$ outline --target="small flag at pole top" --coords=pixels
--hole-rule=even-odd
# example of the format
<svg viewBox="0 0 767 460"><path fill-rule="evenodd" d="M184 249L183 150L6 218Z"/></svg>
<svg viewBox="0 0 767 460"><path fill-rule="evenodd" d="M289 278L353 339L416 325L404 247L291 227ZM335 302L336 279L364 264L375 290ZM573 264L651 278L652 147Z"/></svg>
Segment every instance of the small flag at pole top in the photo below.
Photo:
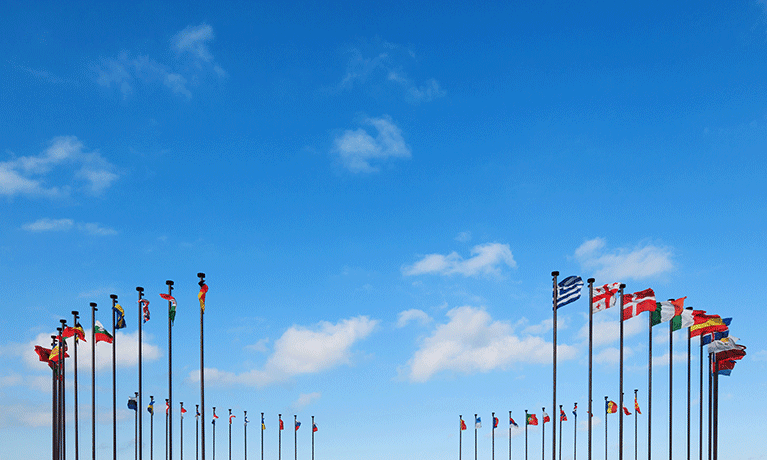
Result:
<svg viewBox="0 0 767 460"><path fill-rule="evenodd" d="M656 307L656 300L654 291L650 288L631 294L624 294L623 299L623 320L626 320L636 316L645 311L654 311Z"/></svg>
<svg viewBox="0 0 767 460"><path fill-rule="evenodd" d="M183 404L181 407L181 418L183 419L184 414L188 411L183 407Z"/></svg>
<svg viewBox="0 0 767 460"><path fill-rule="evenodd" d="M213 409L213 413L212 424L214 424L215 426L216 421L219 417L217 416L215 412L215 408Z"/></svg>
<svg viewBox="0 0 767 460"><path fill-rule="evenodd" d="M198 297L200 305L201 310L204 314L205 310L206 295L208 291L208 285L203 283L198 294Z"/></svg>
<svg viewBox="0 0 767 460"><path fill-rule="evenodd" d="M244 417L244 425L246 425L250 422L249 421L246 415Z"/></svg>
<svg viewBox="0 0 767 460"><path fill-rule="evenodd" d="M575 403L574 406L572 413L573 413L574 417L578 418L577 417L577 403Z"/></svg>
<svg viewBox="0 0 767 460"><path fill-rule="evenodd" d="M476 417L475 422L475 429L477 429L481 428L482 424L481 423L481 417Z"/></svg>
<svg viewBox="0 0 767 460"><path fill-rule="evenodd" d="M640 408L638 404L637 398L635 395L635 411L636 413L641 415L641 413Z"/></svg>
<svg viewBox="0 0 767 460"><path fill-rule="evenodd" d="M560 308L579 299L581 294L581 290L584 284L582 278L579 276L568 276L559 282L557 286L557 308Z"/></svg>
<svg viewBox="0 0 767 460"><path fill-rule="evenodd" d="M613 401L610 400L605 403L605 409L606 413L617 413L618 409L618 405Z"/></svg>
<svg viewBox="0 0 767 460"><path fill-rule="evenodd" d="M296 421L295 424L295 431L298 431L299 427L300 429L301 423L300 421Z"/></svg>
<svg viewBox="0 0 767 460"><path fill-rule="evenodd" d="M82 327L79 323L74 326L75 327L69 326L63 329L62 336L65 338L74 337L85 342L85 335Z"/></svg>
<svg viewBox="0 0 767 460"><path fill-rule="evenodd" d="M498 427L499 419L497 417L493 417L493 427L494 429Z"/></svg>
<svg viewBox="0 0 767 460"><path fill-rule="evenodd" d="M166 412L165 412L167 416L169 414L170 404L169 406L169 402L170 401L166 400Z"/></svg>
<svg viewBox="0 0 767 460"><path fill-rule="evenodd" d="M100 342L113 343L113 337L104 327L100 322L101 321L96 320L94 329L95 341L96 343Z"/></svg>
<svg viewBox="0 0 767 460"><path fill-rule="evenodd" d="M467 430L467 426L464 420L462 418L460 421L460 429L463 430Z"/></svg>
<svg viewBox="0 0 767 460"><path fill-rule="evenodd" d="M623 410L624 414L628 416L632 415L632 414L624 405Z"/></svg>
<svg viewBox="0 0 767 460"><path fill-rule="evenodd" d="M279 430L284 430L284 424L282 419L279 419Z"/></svg>
<svg viewBox="0 0 767 460"><path fill-rule="evenodd" d="M527 414L526 419L526 424L529 425L538 425L538 420L536 415L534 414Z"/></svg>
<svg viewBox="0 0 767 460"><path fill-rule="evenodd" d="M548 414L544 411L542 414L543 418L543 423L545 423L550 422L550 418Z"/></svg>
<svg viewBox="0 0 767 460"><path fill-rule="evenodd" d="M567 417L563 409L560 409L560 420L563 421L567 421Z"/></svg>
<svg viewBox="0 0 767 460"><path fill-rule="evenodd" d="M229 423L231 426L232 422L232 419L236 417L233 413L232 415L229 416Z"/></svg>
<svg viewBox="0 0 767 460"><path fill-rule="evenodd" d="M262 430L265 430L266 428L263 414L262 416L261 425Z"/></svg>
<svg viewBox="0 0 767 460"><path fill-rule="evenodd" d="M168 294L160 293L162 294L159 294L162 298L170 302L169 317L171 321L171 323L174 323L175 318L176 314L176 310L177 304L176 299L172 296Z"/></svg>
<svg viewBox="0 0 767 460"><path fill-rule="evenodd" d="M148 412L152 415L154 415L154 401L153 396L147 408Z"/></svg>
<svg viewBox="0 0 767 460"><path fill-rule="evenodd" d="M317 432L318 431L318 427L317 427L316 423L313 423L313 432Z"/></svg>
<svg viewBox="0 0 767 460"><path fill-rule="evenodd" d="M48 363L50 361L49 359L51 352L51 350L38 345L35 346L35 351L39 357L39 361Z"/></svg>
<svg viewBox="0 0 767 460"><path fill-rule="evenodd" d="M199 411L199 409L196 409L195 419L199 419L199 418L201 415Z"/></svg>
<svg viewBox="0 0 767 460"><path fill-rule="evenodd" d="M128 408L134 410L134 411L137 410L137 401L135 397L130 397L127 404Z"/></svg>
<svg viewBox="0 0 767 460"><path fill-rule="evenodd" d="M509 421L510 426L517 427L518 427L518 425L510 416Z"/></svg>
<svg viewBox="0 0 767 460"><path fill-rule="evenodd" d="M620 283L610 283L602 286L593 288L592 307L593 312L603 311L616 305L616 295L619 291L620 287Z"/></svg>
<svg viewBox="0 0 767 460"><path fill-rule="evenodd" d="M150 312L148 307L149 303L149 301L145 299L142 299L137 302L139 302L139 306L142 307L143 311L143 322L146 323L150 318Z"/></svg>
<svg viewBox="0 0 767 460"><path fill-rule="evenodd" d="M123 308L119 304L115 304L113 308L115 315L115 329L121 329L126 327Z"/></svg>

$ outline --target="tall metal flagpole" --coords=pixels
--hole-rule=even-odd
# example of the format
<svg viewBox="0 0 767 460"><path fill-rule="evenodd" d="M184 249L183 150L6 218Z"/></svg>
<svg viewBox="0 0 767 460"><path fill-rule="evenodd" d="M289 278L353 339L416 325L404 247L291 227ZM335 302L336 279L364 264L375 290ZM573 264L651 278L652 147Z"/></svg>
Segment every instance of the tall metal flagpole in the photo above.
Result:
<svg viewBox="0 0 767 460"><path fill-rule="evenodd" d="M279 423L278 428L278 460L281 460L281 439L282 423L281 414L278 414Z"/></svg>
<svg viewBox="0 0 767 460"><path fill-rule="evenodd" d="M228 422L229 420L228 441L228 459L231 460L231 436L232 424L231 422L232 412L231 408L228 409L229 413L229 417Z"/></svg>
<svg viewBox="0 0 767 460"><path fill-rule="evenodd" d="M92 391L92 402L91 406L92 412L92 459L96 460L96 413L95 409L96 405L95 388L96 365L95 332L95 313L97 310L97 304L93 302L90 302L90 306L92 311L92 322L91 351L92 357L91 361L92 377L91 381Z"/></svg>
<svg viewBox="0 0 767 460"><path fill-rule="evenodd" d="M478 414L475 414L474 418L475 420L475 425L474 423L475 428L474 431L475 437L474 435L475 441L474 445L475 449L475 460L477 460L477 430L478 432L477 423L477 418Z"/></svg>
<svg viewBox="0 0 767 460"><path fill-rule="evenodd" d="M60 405L61 409L59 413L61 430L60 429L61 437L61 456L62 460L66 460L66 420L65 387L66 349L65 342L63 339L63 332L66 328L66 319L60 319L62 326L59 334L62 338L60 342L62 351L59 356L59 360L61 364L60 385Z"/></svg>
<svg viewBox="0 0 767 460"><path fill-rule="evenodd" d="M703 460L703 407L704 403L703 396L703 371L704 367L703 354L703 334L700 337L700 347L699 352L700 358L700 375L699 398L699 460Z"/></svg>
<svg viewBox="0 0 767 460"><path fill-rule="evenodd" d="M545 456L545 422L546 424L545 417L545 407L543 407L542 410L542 419L541 423L542 427L542 460L544 460Z"/></svg>
<svg viewBox="0 0 767 460"><path fill-rule="evenodd" d="M166 402L165 409L165 460L168 460L168 433L169 429L168 420L170 410L169 407L169 399L166 398L165 401Z"/></svg>
<svg viewBox="0 0 767 460"><path fill-rule="evenodd" d="M588 416L588 459L591 460L592 456L592 416L593 412L592 403L592 380L593 358L592 354L593 342L593 284L595 280L594 278L588 278L589 290L589 359L588 384Z"/></svg>
<svg viewBox="0 0 767 460"><path fill-rule="evenodd" d="M714 365L714 370L717 371L713 373L714 391L714 395L713 406L714 410L713 427L713 460L718 460L718 399L719 389L718 385L719 379L719 372L718 374L719 366L715 354L713 359Z"/></svg>
<svg viewBox="0 0 767 460"><path fill-rule="evenodd" d="M608 452L608 422L607 415L608 413L607 408L607 404L608 398L609 397L605 396L605 460L607 460Z"/></svg>
<svg viewBox="0 0 767 460"><path fill-rule="evenodd" d="M315 428L314 416L312 416L312 456L312 460L314 460L314 432L316 431Z"/></svg>
<svg viewBox="0 0 767 460"><path fill-rule="evenodd" d="M244 411L244 460L247 460L247 426L248 422L247 415L247 411Z"/></svg>
<svg viewBox="0 0 767 460"><path fill-rule="evenodd" d="M525 410L525 460L528 460L528 410Z"/></svg>
<svg viewBox="0 0 767 460"><path fill-rule="evenodd" d="M708 447L707 451L708 453L708 460L712 460L712 426L713 420L712 415L713 407L713 377L712 370L713 368L712 353L708 352L708 365L707 369L708 379Z"/></svg>
<svg viewBox="0 0 767 460"><path fill-rule="evenodd" d="M139 452L138 443L139 443L138 430L139 423L138 420L139 414L141 411L139 406L134 411L134 459L138 459ZM135 398L138 399L140 393L135 391ZM138 310L141 310L140 305Z"/></svg>
<svg viewBox="0 0 767 460"><path fill-rule="evenodd" d="M75 334L74 339L74 409L75 433L75 459L79 460L79 422L78 379L78 346L79 338L78 334ZM73 324L76 329L79 322L79 311L71 311L73 318Z"/></svg>
<svg viewBox="0 0 767 460"><path fill-rule="evenodd" d="M563 410L563 406L559 405L560 410L559 419L559 444L558 459L561 460L562 444L562 422L563 422L562 418Z"/></svg>
<svg viewBox="0 0 767 460"><path fill-rule="evenodd" d="M557 404L557 309L557 300L558 296L557 281L558 271L552 271L551 273L553 280L553 344L552 348L553 356L553 397L552 410L556 410ZM552 422L552 460L556 459L556 424Z"/></svg>
<svg viewBox="0 0 767 460"><path fill-rule="evenodd" d="M204 327L204 323L203 319L204 315L204 303L201 297L200 310L200 375L201 411L201 438L200 436L201 446L202 460L205 460L205 456L206 452L205 447L205 407L204 374L204 342L203 337ZM202 289L205 284L205 273L196 273L199 280L198 284L201 289L199 296L203 295Z"/></svg>
<svg viewBox="0 0 767 460"><path fill-rule="evenodd" d="M195 460L199 460L199 414L200 416L199 408L199 404L195 404L196 410L195 415L196 425L196 429L195 433L196 433L195 443L196 445Z"/></svg>
<svg viewBox="0 0 767 460"><path fill-rule="evenodd" d="M459 460L461 460L462 448L462 428L463 426L462 415L459 415Z"/></svg>
<svg viewBox="0 0 767 460"><path fill-rule="evenodd" d="M150 412L150 460L153 460L153 435L154 431L153 427L154 413L154 409L153 402L154 400L152 395L150 395L150 404L152 405L152 409ZM140 407L139 410L141 409Z"/></svg>
<svg viewBox="0 0 767 460"><path fill-rule="evenodd" d="M216 422L215 424L216 419L215 410L215 406L212 407L213 411L213 415L212 422L213 427L212 448L212 459L215 460L216 449L215 446Z"/></svg>
<svg viewBox="0 0 767 460"><path fill-rule="evenodd" d="M575 402L573 411L574 417L574 424L573 422L574 430L573 447L574 451L573 456L573 460L576 460L577 448L577 402Z"/></svg>
<svg viewBox="0 0 767 460"><path fill-rule="evenodd" d="M668 443L669 453L668 459L673 459L672 452L673 448L672 441L672 429L673 425L672 421L673 415L673 394L672 390L673 382L673 321L669 321L669 412L668 416L669 422L669 439Z"/></svg>
<svg viewBox="0 0 767 460"><path fill-rule="evenodd" d="M491 417L492 418L492 422L491 439L492 437L491 443L492 447L491 448L491 459L494 460L494 432L496 427L495 420L495 414L493 411Z"/></svg>
<svg viewBox="0 0 767 460"><path fill-rule="evenodd" d="M139 409L143 407L142 365L142 340L143 308L142 301L144 288L139 286L135 288L138 293L138 357L138 408L137 412L138 424L138 456L139 460L143 459L143 453L142 410Z"/></svg>
<svg viewBox="0 0 767 460"><path fill-rule="evenodd" d="M116 419L117 421L116 412L116 349L117 345L116 332L116 317L115 304L116 306L118 296L115 294L111 294L110 297L112 300L112 334L113 338L112 349L112 389L113 403L112 407L113 411L113 428L112 432L113 436L113 460L117 460L117 456Z"/></svg>
<svg viewBox="0 0 767 460"><path fill-rule="evenodd" d="M183 411L183 402L180 402L181 411L180 414L180 459L184 460L183 459L183 444L184 446L183 439L183 418L184 420Z"/></svg>
<svg viewBox="0 0 767 460"><path fill-rule="evenodd" d="M294 414L294 459L297 460L297 431L298 427L297 422L297 415Z"/></svg>
<svg viewBox="0 0 767 460"><path fill-rule="evenodd" d="M261 460L264 460L264 433L265 427L264 418L264 414L262 411L261 416Z"/></svg>
<svg viewBox="0 0 767 460"><path fill-rule="evenodd" d="M619 312L620 318L620 359L619 396L619 444L618 459L623 460L623 442L624 438L623 433L623 418L624 414L623 410L624 406L623 377L624 363L624 334L623 299L625 284L620 283L619 296L620 308Z"/></svg>
<svg viewBox="0 0 767 460"><path fill-rule="evenodd" d="M691 376L691 334L689 326L687 329L687 346L688 350L687 363L687 458L690 459L691 449ZM692 308L688 309L692 311Z"/></svg>
<svg viewBox="0 0 767 460"><path fill-rule="evenodd" d="M57 432L58 427L57 420L57 374L56 365L55 361L53 366L51 366L52 372L52 416L51 420L52 436L52 460L57 460L58 456L58 452L57 445L58 441ZM56 335L51 335L52 342L51 347L52 351L57 346Z"/></svg>
<svg viewBox="0 0 767 460"><path fill-rule="evenodd" d="M172 302L168 299L168 396L169 402L172 408L172 330L171 309ZM172 409L169 414L169 424L168 441L169 460L173 460L172 424ZM171 280L166 280L166 284L168 287L168 295L172 297L173 284L175 283Z"/></svg>
<svg viewBox="0 0 767 460"><path fill-rule="evenodd" d="M512 411L509 411L509 421L510 419L509 428L509 460L512 460L512 430L511 417Z"/></svg>
<svg viewBox="0 0 767 460"><path fill-rule="evenodd" d="M652 326L652 312L650 312L648 316L648 329L649 333L648 342L648 402L647 414L648 420L647 437L648 443L647 450L648 460L651 460L652 454L652 426L651 422L652 418L652 345L653 341Z"/></svg>
<svg viewBox="0 0 767 460"><path fill-rule="evenodd" d="M636 402L635 405L635 441L634 445L635 455L635 460L638 460L638 413L636 410ZM638 389L634 389L635 398L635 402L637 401L637 397Z"/></svg>

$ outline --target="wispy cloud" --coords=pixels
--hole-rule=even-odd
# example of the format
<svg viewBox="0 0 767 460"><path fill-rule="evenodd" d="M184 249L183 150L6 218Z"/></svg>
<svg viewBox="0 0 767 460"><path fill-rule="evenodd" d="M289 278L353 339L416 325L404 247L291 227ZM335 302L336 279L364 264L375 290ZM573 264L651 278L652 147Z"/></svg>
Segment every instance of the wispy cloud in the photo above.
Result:
<svg viewBox="0 0 767 460"><path fill-rule="evenodd" d="M667 247L656 246L652 244L639 245L633 248L618 248L611 250L606 250L606 241L602 238L595 238L586 241L575 250L574 257L586 270L593 270L595 279L612 282L625 281L631 279L638 280L652 277L674 270L673 251Z"/></svg>
<svg viewBox="0 0 767 460"><path fill-rule="evenodd" d="M403 311L398 314L398 320L396 326L400 328L404 327L412 322L416 322L422 325L426 325L432 321L432 318L428 314L421 310L417 309L411 309Z"/></svg>
<svg viewBox="0 0 767 460"><path fill-rule="evenodd" d="M463 231L458 233L458 235L454 238L456 241L463 242L467 242L471 240L472 236L471 232L467 231Z"/></svg>
<svg viewBox="0 0 767 460"><path fill-rule="evenodd" d="M508 322L493 320L485 309L469 306L463 306L447 311L448 322L437 325L432 334L421 342L420 346L404 368L400 369L400 374L412 382L426 382L441 372L448 371L464 374L469 374L507 368L517 363L547 363L551 361L551 343L547 343L543 338L535 336L520 337L514 334L512 326ZM565 345L558 345L558 356L563 360L572 358L576 355L574 347Z"/></svg>
<svg viewBox="0 0 767 460"><path fill-rule="evenodd" d="M292 403L291 407L296 411L301 410L321 397L321 392L313 392L306 394L300 394L297 400Z"/></svg>
<svg viewBox="0 0 767 460"><path fill-rule="evenodd" d="M52 139L47 149L37 155L24 156L0 163L0 194L10 196L18 195L57 196L66 195L74 188L98 195L111 186L118 176L115 172L115 167L100 155L98 151L87 151L76 136L60 136ZM56 180L62 183L58 185L46 185ZM72 175L67 179L68 171Z"/></svg>
<svg viewBox="0 0 767 460"><path fill-rule="evenodd" d="M435 274L448 275L459 274L465 276L474 276L483 274L495 275L500 274L500 270L503 265L513 268L517 266L508 244L494 243L488 243L472 247L470 258L465 259L456 252L445 255L439 254L428 254L412 265L403 267L401 272L406 276L426 274Z"/></svg>
<svg viewBox="0 0 767 460"><path fill-rule="evenodd" d="M372 127L376 130L375 137L362 127L355 130L347 130L342 134L334 139L333 151L338 155L344 167L354 173L370 173L380 170L377 166L370 165L373 163L380 163L389 158L411 158L411 151L405 142L400 130L388 115L383 115L382 117L365 119L363 124Z"/></svg>
<svg viewBox="0 0 767 460"><path fill-rule="evenodd" d="M356 85L378 85L386 83L400 89L408 102L415 103L428 102L444 96L446 92L435 78L428 78L422 83L418 83L408 76L406 69L412 67L417 63L416 54L411 50L396 44L385 42L373 48L378 49L366 56L359 48L350 49L351 56L347 64L346 72L340 83L341 88L350 89Z"/></svg>
<svg viewBox="0 0 767 460"><path fill-rule="evenodd" d="M274 342L274 350L262 369L256 369L240 374L206 367L206 383L224 385L240 385L261 387L267 385L287 381L298 375L318 373L345 364L351 364L352 348L355 344L369 336L379 322L364 316L357 316L334 323L324 321L312 328L293 326ZM189 374L192 381L199 381L198 372L194 371Z"/></svg>
<svg viewBox="0 0 767 460"><path fill-rule="evenodd" d="M30 232L37 233L61 231L67 231L75 228L90 235L101 236L117 235L117 231L111 228L105 227L97 223L76 223L71 219L66 218L60 219L41 218L36 221L22 225L22 229Z"/></svg>

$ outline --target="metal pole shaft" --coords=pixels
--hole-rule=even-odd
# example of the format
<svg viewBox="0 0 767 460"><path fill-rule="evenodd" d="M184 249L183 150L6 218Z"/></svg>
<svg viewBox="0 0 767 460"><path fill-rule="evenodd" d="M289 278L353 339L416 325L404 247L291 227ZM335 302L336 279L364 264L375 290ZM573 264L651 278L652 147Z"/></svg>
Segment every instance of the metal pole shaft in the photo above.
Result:
<svg viewBox="0 0 767 460"><path fill-rule="evenodd" d="M691 329L687 328L687 346L688 350L687 363L687 459L690 459L691 449L691 379L691 339L690 330Z"/></svg>
<svg viewBox="0 0 767 460"><path fill-rule="evenodd" d="M142 337L143 323L143 308L142 301L144 288L139 286L136 289L138 293L138 373L138 407L137 411L138 425L138 449L138 458L143 459L143 433L142 428L143 420L142 416L143 398L142 369L142 351L143 341Z"/></svg>
<svg viewBox="0 0 767 460"><path fill-rule="evenodd" d="M635 441L634 445L635 455L635 460L638 460L638 413L636 410L636 406L635 409ZM634 389L635 398L635 402L637 399L637 395L638 389Z"/></svg>
<svg viewBox="0 0 767 460"><path fill-rule="evenodd" d="M669 321L669 412L668 416L669 422L669 438L668 443L669 455L668 459L673 459L672 453L673 447L672 439L673 417L673 394L672 390L673 386L673 334L672 321Z"/></svg>
<svg viewBox="0 0 767 460"><path fill-rule="evenodd" d="M244 411L244 460L247 460L247 411Z"/></svg>
<svg viewBox="0 0 767 460"><path fill-rule="evenodd" d="M92 334L91 338L92 358L91 362L92 374L91 384L92 386L92 402L91 406L92 412L92 460L96 460L96 399L95 395L96 371L95 326L95 313L97 310L97 304L93 302L90 303L92 314Z"/></svg>
<svg viewBox="0 0 767 460"><path fill-rule="evenodd" d="M314 416L312 416L312 456L312 460L314 460L314 431L315 433L314 427L315 425L314 420ZM245 460L247 460L246 458Z"/></svg>
<svg viewBox="0 0 767 460"><path fill-rule="evenodd" d="M594 278L588 278L589 288L589 349L588 356L589 354L588 387L588 416L588 459L591 460L592 456L592 416L593 412L592 401L592 380L593 358L592 354L593 342L593 284L595 280Z"/></svg>
<svg viewBox="0 0 767 460"><path fill-rule="evenodd" d="M75 431L75 459L79 460L79 402L78 379L78 346L79 338L77 334L72 339L74 339L74 409ZM72 311L73 317L73 324L75 328L77 328L79 316L78 311Z"/></svg>
<svg viewBox="0 0 767 460"><path fill-rule="evenodd" d="M475 437L474 435L475 441L474 445L475 449L475 460L477 460L477 423L476 425L477 419L477 415L479 414L475 414L474 418L475 420L475 427L474 431Z"/></svg>
<svg viewBox="0 0 767 460"><path fill-rule="evenodd" d="M528 460L528 412L529 411L525 410L525 460Z"/></svg>
<svg viewBox="0 0 767 460"><path fill-rule="evenodd" d="M701 344L699 352L700 370L699 395L699 460L703 460L703 408L704 404L703 399L703 371L704 367L703 354L702 336L700 337Z"/></svg>
<svg viewBox="0 0 767 460"><path fill-rule="evenodd" d="M112 349L112 393L113 425L112 429L113 439L113 460L117 460L117 449L116 424L117 420L116 413L116 349L117 345L116 330L116 314L115 307L117 300L117 294L111 294L110 297L112 300L112 334L113 338Z"/></svg>
<svg viewBox="0 0 767 460"><path fill-rule="evenodd" d="M60 402L61 408L60 412L61 428L61 456L62 460L66 460L66 403L65 390L66 360L65 361L66 353L66 349L62 344L62 352L59 357L59 360L61 364L61 377L60 386L61 390L60 395ZM66 320L60 320L62 326L61 330L63 334L66 327ZM61 342L64 342L62 334L62 339Z"/></svg>
<svg viewBox="0 0 767 460"><path fill-rule="evenodd" d="M278 414L279 423L278 428L278 460L281 460L281 437L282 425L281 414Z"/></svg>
<svg viewBox="0 0 767 460"><path fill-rule="evenodd" d="M264 414L262 411L261 416L262 423L261 428L261 460L264 460Z"/></svg>
<svg viewBox="0 0 767 460"><path fill-rule="evenodd" d="M169 299L168 304L168 397L171 408L173 404L172 393L172 322L170 316L171 306L172 302ZM169 441L169 460L173 460L173 450L172 431L173 433L172 424L172 409L169 415L169 431L168 435ZM173 286L174 282L170 280L166 280L166 284L168 287L168 295L172 295Z"/></svg>
<svg viewBox="0 0 767 460"><path fill-rule="evenodd" d="M201 446L202 460L205 460L206 451L205 448L205 419L204 374L204 320L203 322L204 311L201 305L200 312L200 374L201 412L201 438L200 436ZM205 273L197 273L199 280L198 285L202 288L205 283L204 281Z"/></svg>
<svg viewBox="0 0 767 460"><path fill-rule="evenodd" d="M605 460L607 460L608 452L608 425L607 414L608 416L607 407L607 402L608 398L609 397L605 396Z"/></svg>
<svg viewBox="0 0 767 460"><path fill-rule="evenodd" d="M652 348L653 337L652 332L652 312L648 316L648 329L649 333L648 344L648 358L649 362L648 367L648 407L647 412L648 422L648 436L647 434L648 441L647 450L648 460L651 460L652 454L652 426L651 422L652 418Z"/></svg>
<svg viewBox="0 0 767 460"><path fill-rule="evenodd" d="M713 368L712 353L708 353L708 366L707 370L708 376L708 447L707 451L708 453L708 460L712 460L712 427L713 417L712 419L713 411L713 377L712 370Z"/></svg>
<svg viewBox="0 0 767 460"><path fill-rule="evenodd" d="M557 300L558 296L557 281L558 271L552 271L553 285L553 344L552 348L553 352L553 395L552 410L556 411L557 403L557 321ZM556 443L556 423L552 423L552 460L556 458Z"/></svg>
<svg viewBox="0 0 767 460"><path fill-rule="evenodd" d="M52 373L52 413L51 421L52 435L52 460L57 460L59 455L58 448L58 429L57 416L58 418L57 409L57 374L56 365L55 361L51 367ZM57 346L56 335L51 336L52 341L51 346L52 350Z"/></svg>
<svg viewBox="0 0 767 460"><path fill-rule="evenodd" d="M493 411L491 416L492 420L491 442L491 459L494 460L494 441L495 421L495 414Z"/></svg>
<svg viewBox="0 0 767 460"><path fill-rule="evenodd" d="M624 393L623 388L624 382L623 378L624 370L624 328L623 305L623 299L625 284L620 284L619 297L619 301L620 309L619 313L620 317L620 346L619 395L619 434L618 459L623 460L623 449L624 431L623 418L624 414L623 410L624 406Z"/></svg>
<svg viewBox="0 0 767 460"><path fill-rule="evenodd" d="M297 460L297 417L294 413L294 456L295 460Z"/></svg>
<svg viewBox="0 0 767 460"><path fill-rule="evenodd" d="M463 426L462 415L459 415L459 460L461 460L462 455L462 428Z"/></svg>

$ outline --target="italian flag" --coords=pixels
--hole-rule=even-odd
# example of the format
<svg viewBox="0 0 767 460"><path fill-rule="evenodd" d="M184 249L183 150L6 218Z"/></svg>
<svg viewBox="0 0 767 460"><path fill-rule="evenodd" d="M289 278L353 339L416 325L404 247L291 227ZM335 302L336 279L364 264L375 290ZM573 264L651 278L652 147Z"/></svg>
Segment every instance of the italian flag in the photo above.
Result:
<svg viewBox="0 0 767 460"><path fill-rule="evenodd" d="M94 331L95 335L95 342L97 343L103 341L111 344L113 341L113 336L108 332L106 330L98 319L95 323Z"/></svg>

